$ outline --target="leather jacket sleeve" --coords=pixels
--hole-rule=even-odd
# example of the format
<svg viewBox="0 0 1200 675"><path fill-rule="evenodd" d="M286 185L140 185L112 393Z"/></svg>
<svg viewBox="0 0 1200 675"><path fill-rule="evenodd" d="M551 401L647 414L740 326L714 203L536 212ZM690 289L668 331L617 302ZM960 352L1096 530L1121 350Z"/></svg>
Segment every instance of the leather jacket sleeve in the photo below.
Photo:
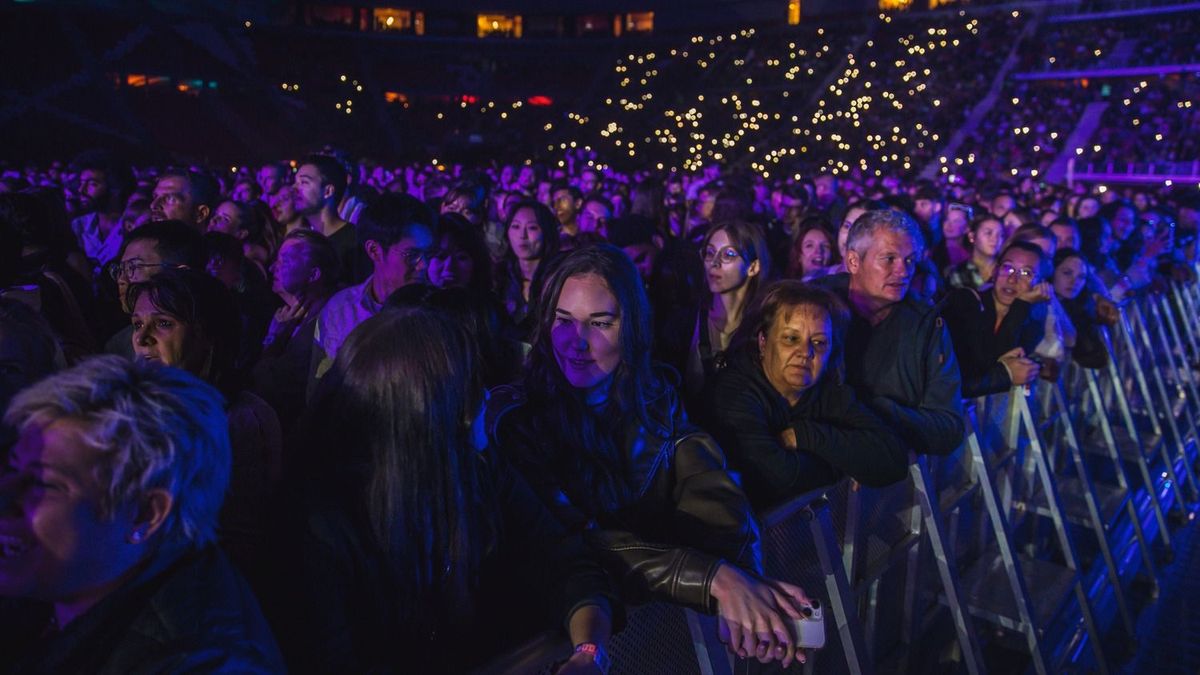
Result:
<svg viewBox="0 0 1200 675"><path fill-rule="evenodd" d="M588 540L600 553L610 570L621 570L617 581L627 593L667 600L709 614L715 613L718 607L710 592L712 580L721 564L727 561L751 572L761 573L761 555L758 526L747 498L725 467L724 455L711 437L703 433L691 433L676 441L670 466L661 468L652 490L670 501L671 511L665 531L671 532L675 542L652 542L631 531L612 528L594 529L588 532Z"/></svg>

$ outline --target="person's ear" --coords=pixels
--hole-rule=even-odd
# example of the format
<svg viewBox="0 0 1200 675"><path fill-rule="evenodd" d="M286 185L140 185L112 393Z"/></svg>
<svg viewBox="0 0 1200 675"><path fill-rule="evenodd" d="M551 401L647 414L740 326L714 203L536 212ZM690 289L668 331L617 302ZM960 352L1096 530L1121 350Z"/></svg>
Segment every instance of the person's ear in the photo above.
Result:
<svg viewBox="0 0 1200 675"><path fill-rule="evenodd" d="M364 245L364 249L368 257L373 263L378 264L382 263L386 253L383 247L376 241L372 240L368 240Z"/></svg>
<svg viewBox="0 0 1200 675"><path fill-rule="evenodd" d="M747 277L753 277L758 275L761 269L760 260L756 260L751 263L747 269Z"/></svg>
<svg viewBox="0 0 1200 675"><path fill-rule="evenodd" d="M211 213L211 208L207 205L197 205L195 209L196 223L199 224L207 221Z"/></svg>
<svg viewBox="0 0 1200 675"><path fill-rule="evenodd" d="M849 248L846 253L845 262L847 271L851 274L855 274L859 271L861 264L861 259L857 251Z"/></svg>
<svg viewBox="0 0 1200 675"><path fill-rule="evenodd" d="M174 502L173 495L165 489L155 488L148 491L138 508L133 524L133 528L128 537L129 543L137 545L148 541L163 525L172 511Z"/></svg>
<svg viewBox="0 0 1200 675"><path fill-rule="evenodd" d="M654 234L651 241L657 250L662 251L666 244L665 238L660 234Z"/></svg>
<svg viewBox="0 0 1200 675"><path fill-rule="evenodd" d="M764 333L760 332L758 335L758 341L759 353L760 359L762 356L765 349L766 341L766 337Z"/></svg>
<svg viewBox="0 0 1200 675"><path fill-rule="evenodd" d="M239 240L244 241L248 238L249 233L247 230L239 228L236 232L234 236Z"/></svg>
<svg viewBox="0 0 1200 675"><path fill-rule="evenodd" d="M308 276L307 282L310 284L314 284L321 280L323 276L322 271L320 267L314 266L310 272Z"/></svg>

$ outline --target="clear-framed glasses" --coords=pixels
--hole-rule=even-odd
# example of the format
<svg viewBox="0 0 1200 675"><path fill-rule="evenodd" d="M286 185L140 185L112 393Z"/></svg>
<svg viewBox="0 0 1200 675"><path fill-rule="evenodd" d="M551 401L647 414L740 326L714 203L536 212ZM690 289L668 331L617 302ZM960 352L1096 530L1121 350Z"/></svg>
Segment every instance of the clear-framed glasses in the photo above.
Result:
<svg viewBox="0 0 1200 675"><path fill-rule="evenodd" d="M128 261L126 262L113 262L108 267L108 273L114 281L118 281L123 277L132 282L140 280L146 277L144 270L151 268L159 268L163 269L179 267L176 265L165 263L146 263L138 261Z"/></svg>
<svg viewBox="0 0 1200 675"><path fill-rule="evenodd" d="M1000 276L1010 278L1016 276L1021 281L1031 281L1036 275L1036 271L1028 267L1018 268L1008 263L1004 263L999 268L999 272Z"/></svg>
<svg viewBox="0 0 1200 675"><path fill-rule="evenodd" d="M428 261L431 256L431 251L427 249L410 248L396 251L407 265L413 265L422 260Z"/></svg>
<svg viewBox="0 0 1200 675"><path fill-rule="evenodd" d="M705 248L701 255L705 264L712 264L715 260L718 266L722 266L733 263L742 258L742 254L734 247L728 246L719 250L711 246Z"/></svg>

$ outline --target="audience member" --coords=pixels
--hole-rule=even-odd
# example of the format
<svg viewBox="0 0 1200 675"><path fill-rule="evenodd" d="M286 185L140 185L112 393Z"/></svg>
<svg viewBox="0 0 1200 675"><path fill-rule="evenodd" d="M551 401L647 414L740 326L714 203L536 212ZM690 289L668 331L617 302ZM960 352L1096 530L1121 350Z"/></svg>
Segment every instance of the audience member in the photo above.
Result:
<svg viewBox="0 0 1200 675"><path fill-rule="evenodd" d="M852 389L841 381L841 352L849 316L844 305L831 292L790 279L768 285L757 306L744 323L730 366L718 374L709 407L713 412L713 427L733 466L744 477L748 498L761 509L822 486L831 485L847 475L870 487L882 487L905 479L908 471L908 452L901 440L871 411L856 400Z"/></svg>
<svg viewBox="0 0 1200 675"><path fill-rule="evenodd" d="M108 356L90 360L30 387L13 400L4 419L21 434L7 461L11 469L0 480L0 501L5 505L0 520L10 552L0 573L0 596L35 599L30 615L0 636L6 663L17 672L133 672L196 671L285 672L275 641L247 584L216 547L218 516L230 475L231 455L224 408L218 391L182 370Z"/></svg>

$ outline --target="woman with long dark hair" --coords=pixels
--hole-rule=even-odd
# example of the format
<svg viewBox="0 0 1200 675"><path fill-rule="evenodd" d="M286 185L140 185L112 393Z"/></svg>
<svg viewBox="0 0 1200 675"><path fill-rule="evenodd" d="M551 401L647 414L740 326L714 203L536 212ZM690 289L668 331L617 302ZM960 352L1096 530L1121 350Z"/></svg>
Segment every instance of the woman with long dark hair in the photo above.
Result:
<svg viewBox="0 0 1200 675"><path fill-rule="evenodd" d="M545 205L533 200L523 200L511 207L505 227L505 250L496 268L496 292L509 314L514 324L520 325L524 323L529 311L530 294L534 278L540 265L554 256L559 251L559 223L553 212Z"/></svg>
<svg viewBox="0 0 1200 675"><path fill-rule="evenodd" d="M427 271L429 282L438 288L463 287L481 295L491 296L492 264L483 233L478 226L471 223L457 212L443 214L439 217L434 249L430 254Z"/></svg>
<svg viewBox="0 0 1200 675"><path fill-rule="evenodd" d="M497 455L485 449L476 414L483 400L475 356L463 332L448 318L427 309L387 309L355 328L344 345L314 404L315 429L304 501L309 510L303 533L302 582L309 591L290 655L298 666L320 672L462 672L540 627L536 609L544 599L551 614L569 622L574 643L604 643L612 610L604 574L562 536L562 528Z"/></svg>
<svg viewBox="0 0 1200 675"><path fill-rule="evenodd" d="M705 266L707 290L705 301L701 304L695 347L706 380L719 369L723 356L746 311L754 302L759 288L769 279L772 267L763 233L757 225L739 221L733 221L715 225L705 236L701 249L701 256Z"/></svg>
<svg viewBox="0 0 1200 675"><path fill-rule="evenodd" d="M760 568L757 525L744 493L726 471L724 455L710 436L687 423L673 386L650 361L652 337L649 304L637 268L618 248L602 244L567 253L549 272L538 296L534 338L524 378L519 385L493 389L487 412L489 433L568 530L585 533L589 542L631 600L664 599L720 616L722 633L739 655L791 662L795 646L784 624L787 616L798 617L806 600L801 589L757 577Z"/></svg>

